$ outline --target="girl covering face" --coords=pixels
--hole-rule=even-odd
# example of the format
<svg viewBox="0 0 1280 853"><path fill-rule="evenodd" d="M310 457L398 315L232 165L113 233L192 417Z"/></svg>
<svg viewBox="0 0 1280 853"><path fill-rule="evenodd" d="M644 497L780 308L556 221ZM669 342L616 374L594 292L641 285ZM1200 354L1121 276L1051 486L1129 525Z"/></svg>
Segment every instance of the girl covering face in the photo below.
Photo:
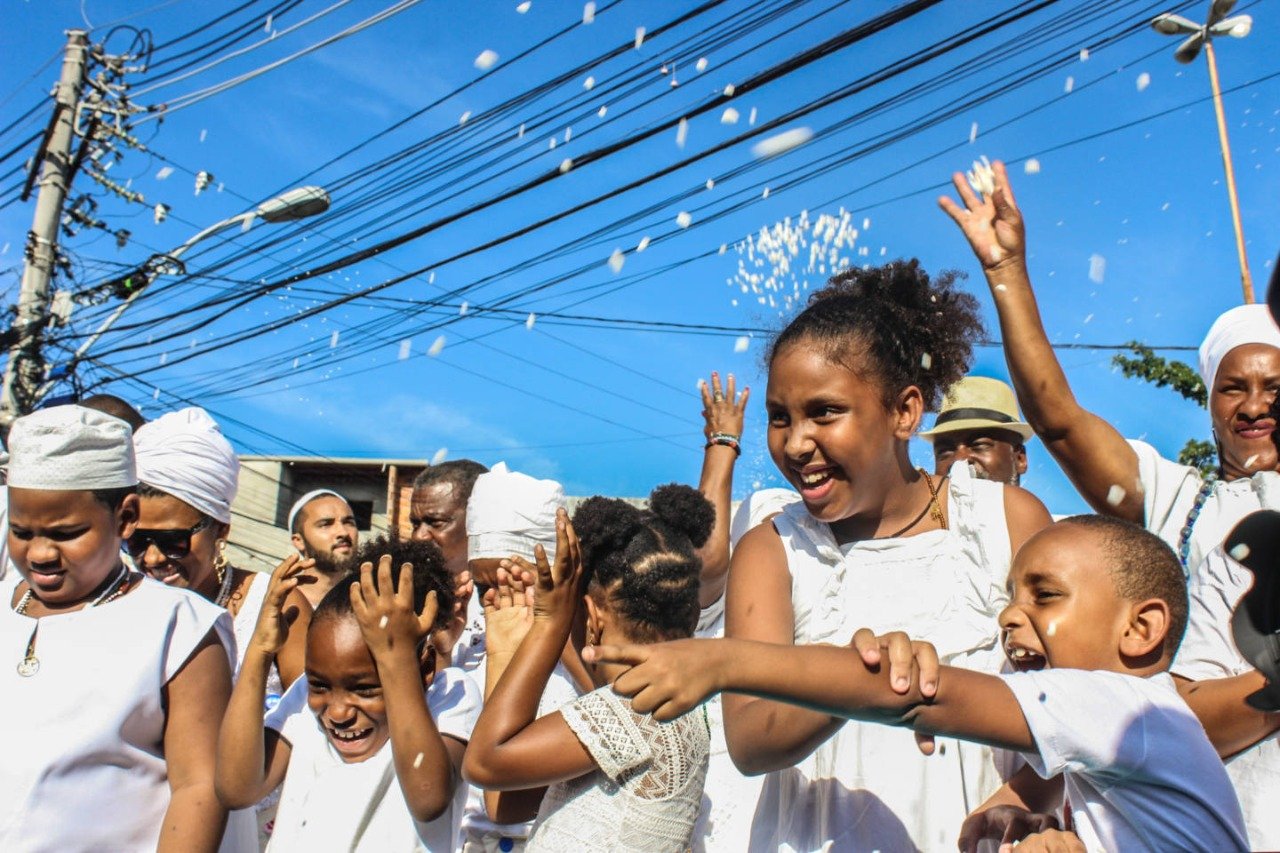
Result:
<svg viewBox="0 0 1280 853"><path fill-rule="evenodd" d="M907 446L926 410L935 409L947 387L968 371L973 343L982 334L975 298L954 288L954 273L931 280L915 261L898 261L879 268L845 271L812 296L808 307L787 326L770 348L767 400L769 454L802 500L745 535L733 555L726 610L726 636L785 644L847 644L864 623L879 633L897 629L933 641L949 663L994 671L1001 665L996 617L1006 602L1004 583L1012 553L1050 518L1037 499L1017 487L971 479L967 467L939 480L911 465ZM930 759L920 755L911 736L757 698L726 694L723 699L726 736L732 758L745 773L767 773L752 827L752 849L842 850L935 848L956 838L968 804L979 802L999 783L988 750L952 742Z"/></svg>

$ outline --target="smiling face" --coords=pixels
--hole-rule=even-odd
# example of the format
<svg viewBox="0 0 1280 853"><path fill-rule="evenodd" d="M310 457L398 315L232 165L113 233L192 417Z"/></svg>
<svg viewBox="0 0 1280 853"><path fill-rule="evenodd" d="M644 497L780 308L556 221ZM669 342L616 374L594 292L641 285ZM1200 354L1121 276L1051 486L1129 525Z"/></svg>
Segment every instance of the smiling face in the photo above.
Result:
<svg viewBox="0 0 1280 853"><path fill-rule="evenodd" d="M389 739L389 728L382 688L375 663L354 616L344 615L313 621L308 629L304 675L308 681L308 704L329 741L344 763L358 763L376 754Z"/></svg>
<svg viewBox="0 0 1280 853"><path fill-rule="evenodd" d="M1114 559L1097 533L1067 522L1044 529L1025 543L1015 557L1009 575L1010 603L999 616L1005 653L1016 670L1035 670L1047 667L1095 670L1129 671L1121 663L1120 639L1130 621L1133 605L1119 594L1111 574L1105 567Z"/></svg>
<svg viewBox="0 0 1280 853"><path fill-rule="evenodd" d="M333 495L322 495L309 502L300 510L298 523L299 531L292 536L295 547L306 557L315 558L317 569L333 574L344 571L349 566L357 544L359 532L353 512L345 500Z"/></svg>
<svg viewBox="0 0 1280 853"><path fill-rule="evenodd" d="M169 585L192 590L211 600L216 597L218 582L214 566L217 555L217 541L225 535L225 526L215 522L192 534L189 539L189 551L183 556L168 555L153 541L141 555L135 555L135 564L153 578ZM168 495L148 495L139 497L139 515L138 530L143 531L188 531L206 519L199 511L175 497Z"/></svg>
<svg viewBox="0 0 1280 853"><path fill-rule="evenodd" d="M884 484L903 477L900 472L906 457L906 443L919 421L919 406L904 404L886 407L881 389L830 359L818 350L799 341L777 352L771 362L766 403L769 420L768 445L774 463L790 484L798 490L810 514L829 524L868 511L875 512L883 498ZM909 387L902 398L919 402L919 391Z"/></svg>
<svg viewBox="0 0 1280 853"><path fill-rule="evenodd" d="M120 550L121 538L131 534L136 524L138 508L136 495L128 495L114 513L89 491L48 491L12 487L8 488L9 512L8 552L22 577L31 585L34 595L52 607L75 605L85 599L106 580L121 563Z"/></svg>
<svg viewBox="0 0 1280 853"><path fill-rule="evenodd" d="M1019 436L1007 430L997 429L975 429L938 433L933 440L935 475L945 476L956 462L966 462L971 465L977 478L1015 485L1027 469L1026 450Z"/></svg>
<svg viewBox="0 0 1280 853"><path fill-rule="evenodd" d="M467 569L466 501L462 497L460 488L453 482L441 481L415 489L411 498L410 521L412 526L411 539L435 542L442 552L449 572L455 575Z"/></svg>
<svg viewBox="0 0 1280 853"><path fill-rule="evenodd" d="M1209 407L1215 433L1219 443L1221 465L1225 479L1235 479L1263 471L1276 470L1280 460L1273 435L1277 424L1271 410L1280 386L1280 349L1264 344L1248 344L1231 349L1220 363L1209 397Z"/></svg>

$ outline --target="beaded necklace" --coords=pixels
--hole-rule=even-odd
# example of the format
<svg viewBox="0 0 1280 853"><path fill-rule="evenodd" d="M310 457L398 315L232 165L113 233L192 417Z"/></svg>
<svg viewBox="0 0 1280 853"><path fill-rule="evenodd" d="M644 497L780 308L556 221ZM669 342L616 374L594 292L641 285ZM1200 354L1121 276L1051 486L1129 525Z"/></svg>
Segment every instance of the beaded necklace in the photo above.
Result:
<svg viewBox="0 0 1280 853"><path fill-rule="evenodd" d="M1189 575L1190 568L1188 565L1192 535L1195 524L1216 482L1216 477L1211 476L1204 479L1189 511L1179 537L1179 557L1184 570L1184 575Z"/></svg>
<svg viewBox="0 0 1280 853"><path fill-rule="evenodd" d="M101 594L87 605L85 609L93 608L117 599L127 591L130 572L125 566L121 565L119 571ZM40 668L40 662L35 652L40 622L37 618L23 658L17 665L17 673L23 677L31 677L37 674ZM13 609L19 615L26 615L26 611L33 595L33 590L30 586Z"/></svg>

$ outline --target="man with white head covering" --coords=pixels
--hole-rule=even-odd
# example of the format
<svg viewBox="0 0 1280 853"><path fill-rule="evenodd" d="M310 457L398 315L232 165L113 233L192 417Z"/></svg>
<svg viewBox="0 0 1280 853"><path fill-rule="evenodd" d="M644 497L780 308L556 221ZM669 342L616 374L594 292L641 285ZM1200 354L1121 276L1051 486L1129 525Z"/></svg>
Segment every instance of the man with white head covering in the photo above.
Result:
<svg viewBox="0 0 1280 853"><path fill-rule="evenodd" d="M538 479L509 469L504 461L477 477L467 503L468 563L476 588L467 605L466 623L453 649L453 664L467 671L488 696L501 674L501 667L489 671L485 642L485 626L482 599L484 591L495 582L501 560L517 554L533 562L535 546L542 545L550 561L555 558L556 510L564 504L564 490L558 482ZM499 822L504 810L503 799L519 798L522 792L486 793L472 786L462 822L460 845L463 853L487 853L522 850L533 821L515 824ZM579 696L574 680L561 659L549 681L539 707L540 715L553 711ZM566 648L565 658L577 653L571 648ZM577 666L586 674L579 659Z"/></svg>
<svg viewBox="0 0 1280 853"><path fill-rule="evenodd" d="M1026 263L1025 227L1002 164L996 164L994 193L979 198L966 188L962 175L954 179L965 206L945 198L941 204L965 236L983 268L997 311L1009 374L1029 424L1095 511L1142 525L1161 537L1177 554L1189 576L1193 607L1187 637L1171 670L1176 677L1205 678L1216 665L1218 675L1231 672L1227 619L1239 598L1242 568L1223 556L1220 543L1239 520L1259 508L1280 509L1280 489L1274 405L1280 382L1280 330L1263 304L1232 307L1215 320L1200 347L1199 367L1220 462L1216 477L1205 477L1198 469L1166 459L1144 441L1126 441L1111 424L1081 406L1073 394L1041 322ZM1280 849L1280 813L1273 805L1280 796L1280 749L1273 735L1277 721L1249 707L1243 698L1261 687L1253 670L1215 683L1214 689L1192 689L1183 694L1203 723L1233 719L1236 732L1250 735L1220 744L1213 730L1208 733L1225 756L1243 752L1229 766L1242 805L1252 843L1260 849ZM1198 624L1218 638L1200 648Z"/></svg>
<svg viewBox="0 0 1280 853"><path fill-rule="evenodd" d="M292 543L299 554L314 561L314 566L304 572L314 580L299 587L313 608L344 574L352 568L352 560L359 543L359 531L355 516L348 501L335 490L321 488L304 494L292 505L287 521Z"/></svg>

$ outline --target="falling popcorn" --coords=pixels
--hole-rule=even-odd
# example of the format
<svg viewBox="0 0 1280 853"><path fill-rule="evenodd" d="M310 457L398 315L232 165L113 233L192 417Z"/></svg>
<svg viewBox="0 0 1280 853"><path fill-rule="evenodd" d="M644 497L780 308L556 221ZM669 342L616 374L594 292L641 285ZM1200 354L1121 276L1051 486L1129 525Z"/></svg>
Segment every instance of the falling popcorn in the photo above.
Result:
<svg viewBox="0 0 1280 853"><path fill-rule="evenodd" d="M1142 92L1150 85L1151 79L1150 74L1146 72L1141 72L1136 79L1136 87L1138 92Z"/></svg>
<svg viewBox="0 0 1280 853"><path fill-rule="evenodd" d="M1242 562L1247 559L1251 552L1251 550L1248 545L1242 542L1235 546L1228 552L1230 557L1238 562Z"/></svg>
<svg viewBox="0 0 1280 853"><path fill-rule="evenodd" d="M1106 497L1107 504L1113 507L1118 507L1124 500L1127 494L1126 490L1121 486L1117 484L1113 484L1110 488Z"/></svg>
<svg viewBox="0 0 1280 853"><path fill-rule="evenodd" d="M413 768L418 769L422 765L424 758L424 754L420 751L416 756L413 762ZM526 8L530 5L529 3L520 4Z"/></svg>
<svg viewBox="0 0 1280 853"><path fill-rule="evenodd" d="M1079 60L1082 62L1087 62L1090 57L1090 51L1086 48L1082 48L1079 52Z"/></svg>
<svg viewBox="0 0 1280 853"><path fill-rule="evenodd" d="M734 353L742 353L747 351L749 347L750 341L749 337L745 336L741 336L736 339L734 347Z"/></svg>
<svg viewBox="0 0 1280 853"><path fill-rule="evenodd" d="M974 192L984 196L991 196L994 191L994 172L987 157L983 155L980 161L974 161L972 169L966 173L967 180Z"/></svg>
<svg viewBox="0 0 1280 853"><path fill-rule="evenodd" d="M459 119L459 125L465 125L473 113L469 110L462 113Z"/></svg>
<svg viewBox="0 0 1280 853"><path fill-rule="evenodd" d="M446 340L445 336L441 335L436 338L428 349L428 355L433 358L439 355L444 348Z"/></svg>
<svg viewBox="0 0 1280 853"><path fill-rule="evenodd" d="M607 113L607 106L602 105L598 110L597 114L599 118L604 118Z"/></svg>
<svg viewBox="0 0 1280 853"><path fill-rule="evenodd" d="M588 2L584 5L582 21L584 25L588 25L594 22L596 10L596 2Z"/></svg>
<svg viewBox="0 0 1280 853"><path fill-rule="evenodd" d="M770 192L770 188L767 186L763 188L762 195L762 199L768 199Z"/></svg>
<svg viewBox="0 0 1280 853"><path fill-rule="evenodd" d="M532 5L531 0L526 0L515 7L518 14L526 14L530 9Z"/></svg>
<svg viewBox="0 0 1280 853"><path fill-rule="evenodd" d="M336 330L331 333L329 347L332 349L337 347L339 340L340 332Z"/></svg>
<svg viewBox="0 0 1280 853"><path fill-rule="evenodd" d="M705 182L705 186L707 190L712 190L715 185L714 179L709 179Z"/></svg>
<svg viewBox="0 0 1280 853"><path fill-rule="evenodd" d="M679 148L684 148L687 139L688 131L688 124L687 119L681 118L678 124L676 138L676 143Z"/></svg>
<svg viewBox="0 0 1280 853"><path fill-rule="evenodd" d="M1092 254L1089 260L1089 271L1088 276L1091 281L1098 284L1103 283L1105 275L1106 265L1106 261L1104 257L1097 254Z"/></svg>
<svg viewBox="0 0 1280 853"><path fill-rule="evenodd" d="M931 370L932 364L932 355L926 352L922 354L920 362L922 368L926 371Z"/></svg>
<svg viewBox="0 0 1280 853"><path fill-rule="evenodd" d="M969 137L969 143L972 144L976 141L978 135L978 131L979 127L977 122L972 122Z"/></svg>
<svg viewBox="0 0 1280 853"><path fill-rule="evenodd" d="M594 76L589 76L584 80L583 85L584 89L589 91L594 88L595 82Z"/></svg>
<svg viewBox="0 0 1280 853"><path fill-rule="evenodd" d="M650 239L648 235L642 237L637 246L635 250L637 253L642 252L650 245Z"/></svg>
<svg viewBox="0 0 1280 853"><path fill-rule="evenodd" d="M757 108L753 107L750 111L748 120L749 126L754 126L756 122L757 118Z"/></svg>
<svg viewBox="0 0 1280 853"><path fill-rule="evenodd" d="M491 68L499 61L499 55L494 51L490 49L486 49L479 54L474 61L475 68L483 71Z"/></svg>
<svg viewBox="0 0 1280 853"><path fill-rule="evenodd" d="M533 328L536 321L536 316L534 313L530 313L525 321L525 325L526 329L530 330Z"/></svg>
<svg viewBox="0 0 1280 853"><path fill-rule="evenodd" d="M700 73L705 72L708 66L708 60L704 57L698 59L695 65L695 69Z"/></svg>
<svg viewBox="0 0 1280 853"><path fill-rule="evenodd" d="M752 153L756 158L761 159L780 155L808 142L812 139L813 133L809 127L800 127L785 131L756 143L752 149ZM754 118L754 108L752 114Z"/></svg>
<svg viewBox="0 0 1280 853"><path fill-rule="evenodd" d="M1244 465L1245 469L1250 469L1254 467L1255 464L1259 458L1259 454L1253 454L1245 460Z"/></svg>
<svg viewBox="0 0 1280 853"><path fill-rule="evenodd" d="M623 268L625 261L625 256L623 252L620 248L615 248L608 260L608 265L614 274L619 274Z"/></svg>
<svg viewBox="0 0 1280 853"><path fill-rule="evenodd" d="M389 620L387 615L383 615L379 621L379 629L385 630L388 624Z"/></svg>
<svg viewBox="0 0 1280 853"><path fill-rule="evenodd" d="M640 49L643 43L646 33L646 28L642 26L636 28L634 42L634 46L636 50Z"/></svg>
<svg viewBox="0 0 1280 853"><path fill-rule="evenodd" d="M469 303L467 301L463 301L459 308L459 316L465 316L467 312L469 307Z"/></svg>
<svg viewBox="0 0 1280 853"><path fill-rule="evenodd" d="M405 339L400 343L398 357L399 360L405 360L410 357L411 347L411 339Z"/></svg>
<svg viewBox="0 0 1280 853"><path fill-rule="evenodd" d="M739 119L739 113L735 108L729 107L724 110L720 120L721 124L731 125L737 123Z"/></svg>
<svg viewBox="0 0 1280 853"><path fill-rule="evenodd" d="M573 162L571 158L565 158L559 166L559 173L564 174L571 170L573 166Z"/></svg>
<svg viewBox="0 0 1280 853"><path fill-rule="evenodd" d="M431 460L430 465L439 465L445 461L448 455L448 451L447 447L441 447L436 451Z"/></svg>
<svg viewBox="0 0 1280 853"><path fill-rule="evenodd" d="M1039 160L1035 158L1029 158L1024 165L1024 173L1030 175L1040 174L1041 165Z"/></svg>
<svg viewBox="0 0 1280 853"><path fill-rule="evenodd" d="M676 223L680 228L685 229L689 227L692 222L692 217L688 212L682 211L676 215Z"/></svg>
<svg viewBox="0 0 1280 853"><path fill-rule="evenodd" d="M171 208L168 204L158 203L153 207L153 218L154 224L160 224L165 221Z"/></svg>
<svg viewBox="0 0 1280 853"><path fill-rule="evenodd" d="M201 129L199 136L199 142L202 143L206 141L207 135L207 129Z"/></svg>
<svg viewBox="0 0 1280 853"><path fill-rule="evenodd" d="M1068 94L1072 92L1074 87L1074 79L1072 76L1068 76L1065 81L1064 86L1064 93Z"/></svg>
<svg viewBox="0 0 1280 853"><path fill-rule="evenodd" d="M170 166L165 166L158 170L155 176L156 180L165 180L173 174L174 168Z"/></svg>
<svg viewBox="0 0 1280 853"><path fill-rule="evenodd" d="M732 97L735 93L736 89L733 84L728 84L723 88L723 93L724 97Z"/></svg>

